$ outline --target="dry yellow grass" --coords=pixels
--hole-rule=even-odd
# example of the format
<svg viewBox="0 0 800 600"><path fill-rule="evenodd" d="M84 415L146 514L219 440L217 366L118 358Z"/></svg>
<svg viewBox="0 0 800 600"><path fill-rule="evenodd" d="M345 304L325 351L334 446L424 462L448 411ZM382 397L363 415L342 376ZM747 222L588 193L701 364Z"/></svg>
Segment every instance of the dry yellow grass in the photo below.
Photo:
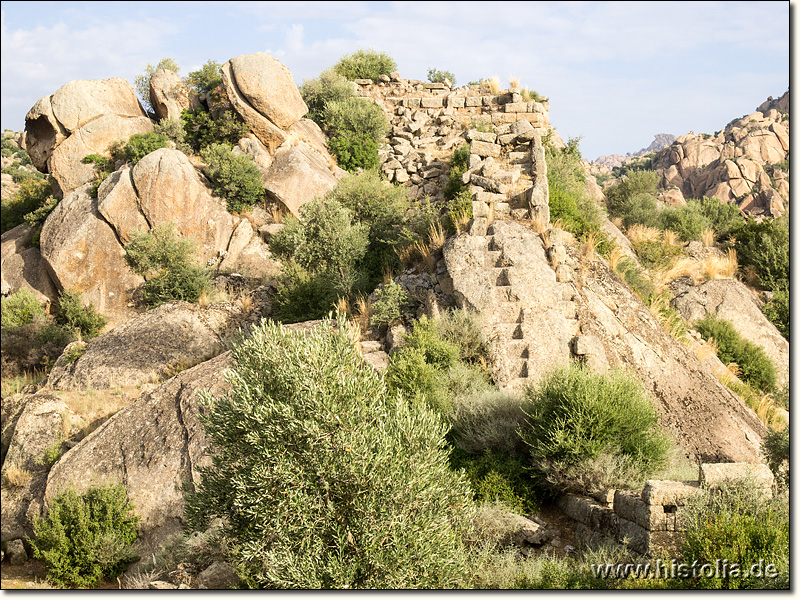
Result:
<svg viewBox="0 0 800 600"><path fill-rule="evenodd" d="M372 308L365 296L360 295L356 298L355 309L355 314L353 315L353 319L359 326L362 331L366 331L369 326L370 320L372 316Z"/></svg>
<svg viewBox="0 0 800 600"><path fill-rule="evenodd" d="M732 248L728 249L723 257L715 256L708 257L702 261L702 273L709 279L729 279L734 277L738 269L738 262L736 250Z"/></svg>
<svg viewBox="0 0 800 600"><path fill-rule="evenodd" d="M526 87L522 89L520 93L524 102L529 102L533 101L533 97L529 88L526 85Z"/></svg>
<svg viewBox="0 0 800 600"><path fill-rule="evenodd" d="M31 480L32 474L28 471L15 463L12 463L6 466L3 476L7 485L11 487L16 487L21 486Z"/></svg>
<svg viewBox="0 0 800 600"><path fill-rule="evenodd" d="M581 247L581 257L587 261L591 262L595 260L596 249L599 242L599 235L595 232L591 232L586 235Z"/></svg>
<svg viewBox="0 0 800 600"><path fill-rule="evenodd" d="M539 215L536 215L529 219L531 229L538 234L543 235L548 231L549 227L549 222Z"/></svg>
<svg viewBox="0 0 800 600"><path fill-rule="evenodd" d="M501 90L500 85L500 80L499 76L495 75L490 77L487 82L489 86L491 93L495 95L499 94Z"/></svg>
<svg viewBox="0 0 800 600"><path fill-rule="evenodd" d="M456 229L457 234L467 231L471 219L467 211L460 211L462 212L451 213L451 218Z"/></svg>
<svg viewBox="0 0 800 600"><path fill-rule="evenodd" d="M661 231L658 229L653 227L649 227L636 223L638 224L631 225L627 230L626 235L632 243L638 243L659 240L661 237Z"/></svg>
<svg viewBox="0 0 800 600"><path fill-rule="evenodd" d="M268 212L269 216L273 223L277 224L282 223L284 217L284 213L279 204L273 204L269 207Z"/></svg>
<svg viewBox="0 0 800 600"><path fill-rule="evenodd" d="M712 228L706 228L701 234L701 240L702 244L706 247L712 247L715 242L716 234Z"/></svg>
<svg viewBox="0 0 800 600"><path fill-rule="evenodd" d="M680 239L677 233L671 230L665 230L662 235L663 237L663 241L667 244L673 246L680 244Z"/></svg>
<svg viewBox="0 0 800 600"><path fill-rule="evenodd" d="M337 312L341 314L346 316L351 314L349 299L345 297L339 297L335 304L335 308Z"/></svg>
<svg viewBox="0 0 800 600"><path fill-rule="evenodd" d="M690 348L700 361L704 362L712 357L717 355L718 349L714 340L693 340L690 344Z"/></svg>
<svg viewBox="0 0 800 600"><path fill-rule="evenodd" d="M428 246L431 253L433 253L441 249L446 241L446 236L440 223L438 221L429 227L428 234Z"/></svg>
<svg viewBox="0 0 800 600"><path fill-rule="evenodd" d="M509 84L511 89L519 89L520 85L520 78L515 76L511 76L510 78L509 76Z"/></svg>
<svg viewBox="0 0 800 600"><path fill-rule="evenodd" d="M621 247L618 244L614 243L608 257L608 266L612 271L616 271L617 268L622 260L625 256L625 254Z"/></svg>
<svg viewBox="0 0 800 600"><path fill-rule="evenodd" d="M248 295L244 295L239 298L237 303L243 312L247 314L251 312L254 308L254 301L252 296Z"/></svg>
<svg viewBox="0 0 800 600"><path fill-rule="evenodd" d="M662 288L672 281L680 277L687 276L691 277L695 285L702 283L701 265L699 261L687 257L683 257L674 262L670 268L656 273L654 279L657 288Z"/></svg>
<svg viewBox="0 0 800 600"><path fill-rule="evenodd" d="M198 305L204 308L208 306L212 301L210 294L206 291L203 291L198 299Z"/></svg>

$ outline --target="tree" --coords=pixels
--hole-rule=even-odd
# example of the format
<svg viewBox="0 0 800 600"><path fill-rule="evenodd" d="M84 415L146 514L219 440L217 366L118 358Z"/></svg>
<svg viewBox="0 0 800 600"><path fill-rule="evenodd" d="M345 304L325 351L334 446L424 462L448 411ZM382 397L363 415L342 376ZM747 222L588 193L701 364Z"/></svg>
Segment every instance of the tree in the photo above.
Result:
<svg viewBox="0 0 800 600"><path fill-rule="evenodd" d="M215 517L223 517L223 533L232 543L231 559L250 586L289 588L443 588L462 584L467 562L461 536L473 510L471 492L462 475L449 470L445 423L420 403L415 405L389 393L380 375L367 365L351 340L346 319L327 319L305 334L271 323L261 324L232 351L233 368L229 376L231 391L221 397L201 396L205 412L202 421L214 451L211 467L202 469L202 479L196 492L188 494L186 514L191 527L203 528Z"/></svg>
<svg viewBox="0 0 800 600"><path fill-rule="evenodd" d="M150 82L156 71L160 69L171 70L177 74L181 68L173 58L162 58L155 67L149 62L143 73L138 75L134 78L134 87L145 110L149 113L153 113L153 108L150 102Z"/></svg>

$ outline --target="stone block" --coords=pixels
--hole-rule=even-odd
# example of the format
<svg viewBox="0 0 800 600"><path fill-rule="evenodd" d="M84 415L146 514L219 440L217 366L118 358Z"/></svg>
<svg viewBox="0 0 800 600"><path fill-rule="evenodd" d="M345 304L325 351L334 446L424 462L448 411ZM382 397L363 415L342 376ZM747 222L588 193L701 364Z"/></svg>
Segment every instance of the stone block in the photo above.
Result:
<svg viewBox="0 0 800 600"><path fill-rule="evenodd" d="M767 465L761 464L735 463L705 463L700 465L700 484L704 487L712 487L718 485L726 480L737 479L750 479L765 493L771 494L772 487L774 483L774 477Z"/></svg>
<svg viewBox="0 0 800 600"><path fill-rule="evenodd" d="M499 183L504 184L512 184L519 180L521 173L519 169L513 169L509 170L497 170L492 176L493 179Z"/></svg>
<svg viewBox="0 0 800 600"><path fill-rule="evenodd" d="M448 96L447 99L447 106L454 108L463 108L465 105L465 98L458 96Z"/></svg>
<svg viewBox="0 0 800 600"><path fill-rule="evenodd" d="M645 484L642 493L642 499L646 504L668 506L683 506L688 498L698 493L702 493L699 483L693 482L666 481L660 480L648 480Z"/></svg>
<svg viewBox="0 0 800 600"><path fill-rule="evenodd" d="M470 143L470 153L473 154L484 157L499 157L501 152L501 145L490 143L476 140Z"/></svg>
<svg viewBox="0 0 800 600"><path fill-rule="evenodd" d="M626 544L633 550L641 554L647 554L650 546L650 536L649 532L634 522L620 517L619 516L618 521L617 540Z"/></svg>
<svg viewBox="0 0 800 600"><path fill-rule="evenodd" d="M562 283L567 283L573 281L573 270L566 265L560 264L555 268L556 281Z"/></svg>
<svg viewBox="0 0 800 600"><path fill-rule="evenodd" d="M475 236L484 236L487 234L488 226L488 221L486 217L475 217L472 221L470 228L470 235Z"/></svg>
<svg viewBox="0 0 800 600"><path fill-rule="evenodd" d="M528 119L519 119L510 125L510 133L520 134L528 132L533 132L534 128Z"/></svg>
<svg viewBox="0 0 800 600"><path fill-rule="evenodd" d="M525 151L514 151L508 153L507 156L508 162L511 164L526 164L531 162L532 160L529 152Z"/></svg>
<svg viewBox="0 0 800 600"><path fill-rule="evenodd" d="M493 203L496 205L502 203L506 200L506 194L499 194L485 191L481 191L476 193L473 200L480 201L486 203Z"/></svg>
<svg viewBox="0 0 800 600"><path fill-rule="evenodd" d="M526 208L517 208L511 210L511 218L521 220L529 218L530 214L529 210Z"/></svg>
<svg viewBox="0 0 800 600"><path fill-rule="evenodd" d="M421 102L421 98L406 98L403 102L403 106L410 108L417 109L420 107Z"/></svg>
<svg viewBox="0 0 800 600"><path fill-rule="evenodd" d="M465 136L467 140L471 142L476 141L491 143L495 143L497 140L497 136L495 133L487 132L483 132L473 129L471 129L466 132Z"/></svg>
<svg viewBox="0 0 800 600"><path fill-rule="evenodd" d="M496 126L506 124L510 124L515 122L518 118L518 113L504 113L496 112L491 115L491 120L492 124Z"/></svg>
<svg viewBox="0 0 800 600"><path fill-rule="evenodd" d="M484 106L492 106L492 104L497 104L497 97L495 96L482 96L481 98L483 107Z"/></svg>
<svg viewBox="0 0 800 600"><path fill-rule="evenodd" d="M482 106L483 102L482 101L482 97L478 96L469 96L465 98L465 107L478 107Z"/></svg>
<svg viewBox="0 0 800 600"><path fill-rule="evenodd" d="M470 183L487 191L498 194L506 194L510 189L508 184L501 183L491 178L484 177L473 173L470 177Z"/></svg>
<svg viewBox="0 0 800 600"><path fill-rule="evenodd" d="M510 214L510 205L506 202L500 202L495 202L494 209L496 213L505 214Z"/></svg>
<svg viewBox="0 0 800 600"><path fill-rule="evenodd" d="M504 135L500 135L498 138L499 143L502 145L510 145L516 142L518 135L513 133L509 133Z"/></svg>
<svg viewBox="0 0 800 600"><path fill-rule="evenodd" d="M528 103L522 102L511 102L504 105L504 109L506 113L528 113Z"/></svg>
<svg viewBox="0 0 800 600"><path fill-rule="evenodd" d="M428 97L421 99L421 107L430 109L439 108L443 108L444 103L443 102L443 98Z"/></svg>
<svg viewBox="0 0 800 600"><path fill-rule="evenodd" d="M488 204L482 201L477 200L472 202L473 217L488 217L490 212Z"/></svg>
<svg viewBox="0 0 800 600"><path fill-rule="evenodd" d="M354 82L358 85L363 86L370 85L374 84L372 79L361 78L363 79L355 79Z"/></svg>

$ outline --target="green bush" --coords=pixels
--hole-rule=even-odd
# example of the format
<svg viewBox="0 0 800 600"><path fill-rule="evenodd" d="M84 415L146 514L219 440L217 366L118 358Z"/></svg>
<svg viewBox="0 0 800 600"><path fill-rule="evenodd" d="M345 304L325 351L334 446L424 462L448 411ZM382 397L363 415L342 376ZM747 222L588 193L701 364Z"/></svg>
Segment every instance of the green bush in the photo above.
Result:
<svg viewBox="0 0 800 600"><path fill-rule="evenodd" d="M782 280L773 291L773 296L763 307L763 311L765 315L776 327L787 341L789 340L790 330L790 291L787 281Z"/></svg>
<svg viewBox="0 0 800 600"><path fill-rule="evenodd" d="M2 328L18 327L22 325L29 324L45 318L45 313L44 309L30 290L26 288L21 288L10 296L4 296L0 298L0 320Z"/></svg>
<svg viewBox="0 0 800 600"><path fill-rule="evenodd" d="M330 103L346 101L357 98L352 83L344 77L330 69L321 73L317 78L305 81L299 89L301 95L309 110L306 117L312 120L324 129L327 125L324 118L326 105Z"/></svg>
<svg viewBox="0 0 800 600"><path fill-rule="evenodd" d="M239 114L231 110L225 110L215 120L205 108L201 107L194 113L185 109L181 115L181 121L184 129L185 141L194 152L202 152L205 148L214 144L228 144L232 146L236 145L240 139L251 131Z"/></svg>
<svg viewBox="0 0 800 600"><path fill-rule="evenodd" d="M215 517L224 518L223 531L233 544L231 558L248 586L282 588L442 588L463 585L467 566L461 536L474 512L468 483L448 468L444 423L430 411L389 393L380 375L367 365L348 337L347 324L343 321L326 321L306 334L297 334L271 323L256 326L251 336L233 349L232 391L219 398L201 397L208 415L201 418L214 450L212 467L203 469L197 492L187 496L186 515L191 527L202 527Z"/></svg>
<svg viewBox="0 0 800 600"><path fill-rule="evenodd" d="M469 144L464 144L457 149L453 153L450 160L448 181L445 187L444 192L445 199L448 201L448 208L450 208L449 204L460 194L461 194L466 187L461 180L462 175L465 173L468 167L469 149Z"/></svg>
<svg viewBox="0 0 800 600"><path fill-rule="evenodd" d="M397 66L395 62L388 54L371 50L360 49L354 53L342 57L333 68L333 71L350 80L361 79L371 79L375 81L382 75L387 75L396 70Z"/></svg>
<svg viewBox="0 0 800 600"><path fill-rule="evenodd" d="M187 154L191 153L191 147L186 142L186 135L183 122L179 119L173 118L164 118L158 123L154 125L154 133L164 135L175 144L176 149Z"/></svg>
<svg viewBox="0 0 800 600"><path fill-rule="evenodd" d="M379 144L367 134L355 133L346 133L332 138L328 142L329 149L341 168L352 173L360 169L374 169L380 164L377 152Z"/></svg>
<svg viewBox="0 0 800 600"><path fill-rule="evenodd" d="M659 177L656 172L647 170L637 170L629 173L625 179L605 189L608 212L611 217L623 218L623 222L628 221L626 227L634 223L639 223L649 226L655 226L653 219L657 218L655 199L657 195L657 188Z"/></svg>
<svg viewBox="0 0 800 600"><path fill-rule="evenodd" d="M455 345L459 349L458 356L459 360L487 368L490 358L490 343L483 334L480 314L468 309L454 309L442 313L435 322L438 333L447 341Z"/></svg>
<svg viewBox="0 0 800 600"><path fill-rule="evenodd" d="M133 508L127 499L124 486L94 487L79 496L75 491L69 490L57 496L50 505L45 518L37 517L34 521L34 538L29 540L35 558L42 561L47 570L47 578L56 585L80 587L93 587L99 580L121 575L127 564L137 558L131 553L131 545L136 541L139 518L132 514Z"/></svg>
<svg viewBox="0 0 800 600"><path fill-rule="evenodd" d="M750 219L734 228L730 234L736 239L737 258L741 267L751 266L757 273L760 287L769 290L788 288L789 272L790 229L788 215L779 218L767 219L760 222Z"/></svg>
<svg viewBox="0 0 800 600"><path fill-rule="evenodd" d="M738 365L741 379L746 382L765 392L775 391L776 379L775 366L761 347L741 337L731 322L709 314L705 318L695 323L694 328L707 340L713 337L718 348L718 356L724 364L734 363Z"/></svg>
<svg viewBox="0 0 800 600"><path fill-rule="evenodd" d="M640 382L627 373L616 371L606 375L598 375L584 368L573 365L552 371L538 386L529 388L526 394L528 420L523 435L524 442L528 445L533 467L547 477L549 483L563 490L590 492L594 486L594 478L608 473L625 477L630 482L638 482L661 466L666 458L669 442L658 426L655 406Z"/></svg>
<svg viewBox="0 0 800 600"><path fill-rule="evenodd" d="M726 481L692 498L684 508L684 526L683 561L689 564L696 560L698 564L726 561L730 564L739 564L745 572L753 565L763 561L763 565L772 564L788 567L789 541L789 517L788 496L784 494L772 499L766 498L759 486L749 479ZM735 576L706 578L702 576L691 581L693 588L719 588L728 589L762 587L776 582L761 579L741 578ZM778 572L779 577L788 584L788 572Z"/></svg>
<svg viewBox="0 0 800 600"><path fill-rule="evenodd" d="M124 147L124 157L126 161L135 164L145 156L158 149L167 147L169 141L166 135L154 132L138 133L131 136Z"/></svg>
<svg viewBox="0 0 800 600"><path fill-rule="evenodd" d="M216 143L205 147L202 152L202 159L209 164L203 169L211 184L212 190L219 196L226 199L228 210L232 212L237 212L262 200L265 192L262 184L261 173L251 158L247 155L233 153L231 147L225 144Z"/></svg>
<svg viewBox="0 0 800 600"><path fill-rule="evenodd" d="M372 101L358 97L349 99L329 101L325 105L323 116L326 132L332 137L350 134L364 135L377 142L382 139L388 129L388 121L383 110Z"/></svg>
<svg viewBox="0 0 800 600"><path fill-rule="evenodd" d="M476 455L488 451L522 456L525 446L519 433L524 426L526 418L521 399L509 393L494 389L483 393L455 397L453 404L453 410L449 416L455 446L469 454Z"/></svg>
<svg viewBox="0 0 800 600"><path fill-rule="evenodd" d="M401 286L391 280L390 282L382 286L377 293L377 299L372 305L372 315L370 319L370 325L375 326L381 326L389 324L400 318L404 308L410 303L411 299Z"/></svg>
<svg viewBox="0 0 800 600"><path fill-rule="evenodd" d="M108 320L96 311L93 304L85 306L82 301L80 293L68 290L64 290L59 297L58 304L58 310L55 318L57 323L80 331L83 338L87 340L97 336L106 324Z"/></svg>
<svg viewBox="0 0 800 600"><path fill-rule="evenodd" d="M443 71L436 69L430 68L427 73L428 81L433 82L444 82L446 78L450 83L451 87L455 87L456 83L455 77L451 72L447 71Z"/></svg>
<svg viewBox="0 0 800 600"><path fill-rule="evenodd" d="M632 245L642 265L648 269L654 269L668 267L674 259L682 254L682 247L675 245L667 244L660 240L647 240L634 243Z"/></svg>
<svg viewBox="0 0 800 600"><path fill-rule="evenodd" d="M221 71L221 65L216 61L212 60L208 60L199 70L190 72L185 80L187 84L194 88L199 93L208 93L215 89L223 83Z"/></svg>
<svg viewBox="0 0 800 600"><path fill-rule="evenodd" d="M25 222L25 215L32 213L41 207L51 203L52 193L52 187L49 180L26 179L21 184L16 194L9 198L4 197L0 203L0 219L3 233Z"/></svg>
<svg viewBox="0 0 800 600"><path fill-rule="evenodd" d="M788 426L780 431L770 430L764 439L762 448L769 467L779 485L788 490L790 481L789 479L790 443L790 430Z"/></svg>
<svg viewBox="0 0 800 600"><path fill-rule="evenodd" d="M145 72L134 77L134 88L143 106L148 113L153 113L153 108L150 102L150 82L156 71L161 69L170 70L177 74L180 68L174 59L168 58L162 58L154 67L150 62L146 65Z"/></svg>
<svg viewBox="0 0 800 600"><path fill-rule="evenodd" d="M44 318L36 318L33 322L13 327L1 327L0 332L2 339L0 346L0 355L2 362L3 377L12 377L20 373L49 369L60 355L68 344L75 340L74 330L57 325Z"/></svg>
<svg viewBox="0 0 800 600"><path fill-rule="evenodd" d="M278 321L284 323L293 323L319 319L327 315L334 307L337 301L343 294L335 279L325 272L310 272L302 267L292 260L284 263L283 272L276 285L276 292L272 302L273 317Z"/></svg>
<svg viewBox="0 0 800 600"><path fill-rule="evenodd" d="M600 208L586 192L586 182L580 160L580 153L577 147L578 140L572 139L572 146L562 150L548 146L546 150L547 172L551 221L561 220L563 228L580 237L591 233L604 238L601 228L602 222L602 214Z"/></svg>
<svg viewBox="0 0 800 600"><path fill-rule="evenodd" d="M441 370L453 367L458 359L460 349L455 344L445 339L437 329L437 322L423 315L414 325L412 332L405 337L405 347L420 349L427 363Z"/></svg>
<svg viewBox="0 0 800 600"><path fill-rule="evenodd" d="M135 231L125 248L127 262L135 272L146 279L141 293L144 301L148 306L156 306L174 300L183 300L194 303L210 286L210 277L208 271L194 263L193 255L194 245L190 239L180 239L171 223L161 223L148 232Z"/></svg>

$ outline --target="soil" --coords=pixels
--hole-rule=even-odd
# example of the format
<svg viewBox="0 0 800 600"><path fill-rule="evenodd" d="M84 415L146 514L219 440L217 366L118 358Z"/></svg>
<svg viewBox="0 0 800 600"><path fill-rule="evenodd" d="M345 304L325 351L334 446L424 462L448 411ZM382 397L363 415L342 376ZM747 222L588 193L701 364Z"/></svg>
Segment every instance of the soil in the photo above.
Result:
<svg viewBox="0 0 800 600"><path fill-rule="evenodd" d="M0 567L0 589L7 590L43 589L47 590L56 589L62 589L47 582L46 577L46 570L40 561L31 559L22 565L10 565L7 561L3 561ZM104 580L91 589L119 589L120 585L116 580L112 581Z"/></svg>

